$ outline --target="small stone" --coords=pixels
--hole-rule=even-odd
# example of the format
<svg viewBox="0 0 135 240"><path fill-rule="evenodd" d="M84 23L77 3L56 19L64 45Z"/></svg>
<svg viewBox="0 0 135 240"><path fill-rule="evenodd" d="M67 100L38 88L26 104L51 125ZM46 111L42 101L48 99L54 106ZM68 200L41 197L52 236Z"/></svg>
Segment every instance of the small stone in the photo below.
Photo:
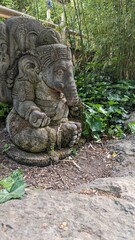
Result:
<svg viewBox="0 0 135 240"><path fill-rule="evenodd" d="M46 229L48 226L46 223L43 223L42 226L42 228Z"/></svg>
<svg viewBox="0 0 135 240"><path fill-rule="evenodd" d="M68 226L67 222L64 222L58 227L62 230L67 231L68 230Z"/></svg>

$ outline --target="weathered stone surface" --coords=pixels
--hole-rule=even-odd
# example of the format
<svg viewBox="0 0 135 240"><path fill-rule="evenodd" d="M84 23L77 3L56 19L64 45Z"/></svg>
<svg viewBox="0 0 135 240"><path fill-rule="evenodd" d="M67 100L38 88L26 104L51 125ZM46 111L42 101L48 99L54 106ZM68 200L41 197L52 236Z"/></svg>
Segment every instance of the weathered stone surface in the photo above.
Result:
<svg viewBox="0 0 135 240"><path fill-rule="evenodd" d="M79 142L81 134L81 124L78 118L78 113L81 106L80 103L74 78L73 69L71 50L68 46L62 44L60 34L54 29L42 25L39 21L23 17L13 17L4 23L0 23L0 48L1 52L0 63L0 101L8 101L8 95L13 104L13 108L7 118L6 124L7 130L12 141L15 145L27 152L36 153L44 152L49 153L55 149L68 148L72 147Z"/></svg>
<svg viewBox="0 0 135 240"><path fill-rule="evenodd" d="M131 201L135 201L135 177L128 176L126 177L119 177L101 178L97 179L89 184L79 187L77 187L77 192L83 191L82 190L84 187L85 191L88 190L88 194L90 193L89 191L90 189L94 191L91 192L91 194L95 194L99 196L99 195L103 196L107 196L113 199L114 198L119 198L127 200L133 202Z"/></svg>
<svg viewBox="0 0 135 240"><path fill-rule="evenodd" d="M71 154L72 150L72 149L67 148L60 149L62 150L52 151L50 154L50 155L43 152L41 153L32 153L26 152L16 147L15 145L11 144L9 146L9 150L6 151L7 156L14 160L15 161L19 163L28 165L32 166L36 166L43 167L47 166L51 164L58 163L60 160L65 158Z"/></svg>
<svg viewBox="0 0 135 240"><path fill-rule="evenodd" d="M133 134L128 136L124 139L122 139L110 142L109 145L111 148L119 152L121 151L121 153L123 152L125 154L130 156L134 156L135 152L135 135Z"/></svg>
<svg viewBox="0 0 135 240"><path fill-rule="evenodd" d="M134 156L128 155L124 152L124 144L126 144L126 140L122 140L122 144L120 150L118 144L121 141L116 141L112 143L114 148L110 151L117 153L121 152L123 158L119 158L119 153L116 160L114 157L115 165L113 171L113 176L124 176L122 177L114 177L98 179L90 183L79 186L74 190L70 192L65 192L45 190L31 191L27 189L26 194L22 200L14 200L0 205L0 239L6 240L10 239L39 240L49 239L54 240L109 240L135 240L135 193ZM133 141L133 137L131 136L127 139Z"/></svg>
<svg viewBox="0 0 135 240"><path fill-rule="evenodd" d="M114 152L115 156L113 159L115 162L115 167L112 175L118 177L131 176L135 177L135 155L134 157L135 149L135 135L133 134L129 136L128 136L124 139L117 140L108 142L107 146L110 148L110 153L113 154Z"/></svg>
<svg viewBox="0 0 135 240"><path fill-rule="evenodd" d="M4 240L12 239L21 240L19 239L28 240L26 239L35 240L42 240L47 239L56 240L60 239L69 240L109 240L107 239L116 240L135 240L135 186L132 180L134 179L130 178L120 178L98 179L90 184L89 185L81 186L76 190L76 193L71 193L65 192L38 190L40 191L28 191L23 200L11 201L0 205L0 237ZM120 192L120 197L115 196L115 192ZM96 188L97 192L91 191ZM126 189L126 194L124 193Z"/></svg>

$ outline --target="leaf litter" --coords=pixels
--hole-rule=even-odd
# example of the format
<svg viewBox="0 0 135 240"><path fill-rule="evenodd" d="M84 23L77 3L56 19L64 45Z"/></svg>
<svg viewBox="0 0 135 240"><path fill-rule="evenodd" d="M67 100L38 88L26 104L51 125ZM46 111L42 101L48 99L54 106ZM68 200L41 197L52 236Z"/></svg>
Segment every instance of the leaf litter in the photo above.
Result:
<svg viewBox="0 0 135 240"><path fill-rule="evenodd" d="M76 151L75 155L62 160L57 164L44 167L28 166L22 165L8 158L5 153L2 152L4 145L9 143L9 137L4 129L0 129L0 180L10 175L14 170L18 170L23 172L24 178L27 185L27 189L25 190L32 189L49 189L56 190L56 189L61 191L73 189L77 186L86 183L93 181L97 178L101 178L110 176L114 165L113 157L108 157L109 152L107 148L105 147L103 143L90 142L86 142L80 149Z"/></svg>

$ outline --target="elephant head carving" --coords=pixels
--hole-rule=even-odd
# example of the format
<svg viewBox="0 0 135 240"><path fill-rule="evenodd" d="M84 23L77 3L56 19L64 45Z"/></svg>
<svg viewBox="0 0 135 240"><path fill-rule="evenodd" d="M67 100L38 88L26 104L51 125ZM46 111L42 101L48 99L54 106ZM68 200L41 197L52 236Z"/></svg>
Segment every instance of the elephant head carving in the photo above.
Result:
<svg viewBox="0 0 135 240"><path fill-rule="evenodd" d="M10 96L12 96L13 105L13 109L9 114L7 118L7 129L11 139L16 145L26 151L33 152L49 151L48 149L71 146L77 143L81 134L81 123L68 120L69 114L69 106L76 107L79 105L79 99L73 73L72 57L70 48L62 44L61 41L60 34L52 28L45 28L42 24L35 20L21 17L15 17L8 20L4 26L2 23L2 31L0 34L0 61L2 61L4 67L0 70L4 77L0 82L0 101L2 98L6 91L4 90L10 88ZM9 95L7 91L6 96Z"/></svg>
<svg viewBox="0 0 135 240"><path fill-rule="evenodd" d="M40 75L45 83L51 88L61 92L64 94L67 101L68 105L77 105L79 100L78 98L77 91L74 79L73 70L72 58L71 51L67 46L60 44L54 44L52 45L48 45L40 47L37 48L37 53L39 57L41 64L41 70Z"/></svg>

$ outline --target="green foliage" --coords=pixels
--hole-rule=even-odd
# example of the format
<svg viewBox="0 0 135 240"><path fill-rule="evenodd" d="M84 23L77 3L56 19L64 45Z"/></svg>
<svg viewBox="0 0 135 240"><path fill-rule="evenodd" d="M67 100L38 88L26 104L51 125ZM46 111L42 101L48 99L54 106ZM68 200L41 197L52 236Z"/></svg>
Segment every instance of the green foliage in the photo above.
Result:
<svg viewBox="0 0 135 240"><path fill-rule="evenodd" d="M19 170L15 170L10 176L6 178L1 180L0 183L0 204L5 202L11 199L17 199L22 198L22 197L24 194L26 185L23 179L23 175L21 171Z"/></svg>
<svg viewBox="0 0 135 240"><path fill-rule="evenodd" d="M134 109L135 103L135 88L134 81L123 80L119 80L119 82L115 82L111 78L106 76L103 72L97 74L97 72L89 72L88 70L87 74L84 79L84 73L80 73L77 78L77 82L79 95L82 100L84 104L83 120L84 124L83 129L83 135L86 137L92 137L98 139L103 136L106 135L110 137L114 136L119 137L124 137L126 132L127 128L124 124L124 121L128 118L128 114Z"/></svg>
<svg viewBox="0 0 135 240"><path fill-rule="evenodd" d="M0 120L4 120L11 109L11 106L5 103L0 102Z"/></svg>
<svg viewBox="0 0 135 240"><path fill-rule="evenodd" d="M70 44L71 42L73 48L79 48L83 53L83 60L86 52L87 51L91 52L93 49L95 53L94 55L93 63L102 63L102 69L107 72L109 67L116 79L135 79L135 54L134 56L135 48L134 33L135 17L134 12L135 4L134 0L126 1L128 0L112 0L114 1L106 0L107 1L100 0L96 1L92 0L87 1L85 0L72 0L70 5L67 4L65 7L67 18L67 27L76 31L80 33L80 37L76 38L76 36L73 38L70 34L69 38L71 39Z"/></svg>
<svg viewBox="0 0 135 240"><path fill-rule="evenodd" d="M70 34L67 30L67 36L72 48L81 50L83 60L86 60L86 52L95 51L94 57L92 61L97 64L102 62L102 69L107 72L109 67L116 79L135 79L135 37L135 16L134 12L135 6L135 0L112 0L114 1L108 0L105 1L101 0L70 0L70 3L63 1L52 1L52 7L50 7L51 15L51 20L59 26L63 28L69 30L69 29L79 33L78 36ZM12 8L31 15L37 19L46 20L47 0L39 0L41 1L33 0L1 0L1 5ZM61 15L64 11L65 19L65 23L61 26Z"/></svg>
<svg viewBox="0 0 135 240"><path fill-rule="evenodd" d="M4 144L3 150L2 153L3 153L7 152L10 148L10 145L8 144Z"/></svg>
<svg viewBox="0 0 135 240"><path fill-rule="evenodd" d="M62 5L57 2L59 1L51 1L54 3L51 9L51 20L58 25L57 30L67 29L66 34L71 47L74 51L79 50L80 54L76 58L75 66L76 68L76 75L79 94L85 106L85 109L83 114L84 124L83 136L92 136L97 139L102 136L105 135L121 137L125 135L126 128L123 123L129 112L131 112L135 104L135 89L134 85L135 75L135 13L134 15L135 4L135 0L112 0L102 1L104 0L70 0L70 3L65 4L65 1L61 1ZM2 5L7 6L34 16L35 18L45 20L47 7L45 0L38 1L36 0L1 0ZM1 106L0 102L0 119L4 117L8 110L8 106ZM61 25L61 13L64 12L65 17L65 21L64 25ZM129 124L129 128L134 132L134 124ZM67 30L72 30L79 34L72 34Z"/></svg>
<svg viewBox="0 0 135 240"><path fill-rule="evenodd" d="M129 129L130 127L131 133L133 133L134 135L135 131L135 122L134 121L129 123L128 122Z"/></svg>

